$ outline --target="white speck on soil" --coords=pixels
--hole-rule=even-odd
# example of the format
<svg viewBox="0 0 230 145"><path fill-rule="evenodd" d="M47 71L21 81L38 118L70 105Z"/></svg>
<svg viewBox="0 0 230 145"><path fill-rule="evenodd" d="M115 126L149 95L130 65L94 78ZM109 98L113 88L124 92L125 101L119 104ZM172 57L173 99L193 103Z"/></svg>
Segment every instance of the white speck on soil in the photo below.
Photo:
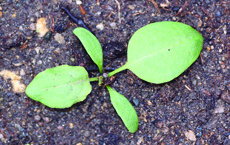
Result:
<svg viewBox="0 0 230 145"><path fill-rule="evenodd" d="M56 33L54 37L56 41L60 44L64 44L65 42L64 38L61 34L57 33Z"/></svg>
<svg viewBox="0 0 230 145"><path fill-rule="evenodd" d="M191 130L187 130L189 131L185 131L185 135L188 139L192 141L196 141L196 137L194 132Z"/></svg>
<svg viewBox="0 0 230 145"><path fill-rule="evenodd" d="M103 23L100 23L96 25L96 28L102 31L103 29L104 31L104 27Z"/></svg>

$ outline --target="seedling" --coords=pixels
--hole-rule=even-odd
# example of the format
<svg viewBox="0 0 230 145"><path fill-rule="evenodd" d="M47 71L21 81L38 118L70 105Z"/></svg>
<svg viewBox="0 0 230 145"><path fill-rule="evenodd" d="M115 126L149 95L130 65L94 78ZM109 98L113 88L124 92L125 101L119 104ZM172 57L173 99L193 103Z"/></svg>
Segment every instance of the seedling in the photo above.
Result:
<svg viewBox="0 0 230 145"><path fill-rule="evenodd" d="M150 83L158 84L168 82L179 76L183 72L197 59L201 51L203 43L203 38L201 34L190 26L182 23L163 21L149 24L141 28L133 35L128 44L127 63L121 67L109 73L108 72L108 77L112 77L113 75L126 69L130 70L138 77ZM80 40L88 53L99 69L101 75L97 77L89 78L88 73L82 66L73 66L63 65L56 67L47 69L36 76L26 89L26 93L29 97L46 105L52 108L67 108L78 102L85 100L88 94L91 92L92 88L89 82L98 81L100 85L103 81L103 55L101 46L97 38L90 32L84 28L78 27L73 32ZM135 110L129 101L121 94L117 92L108 85L106 85L110 95L111 103L129 131L129 132L134 133L138 128L138 117Z"/></svg>

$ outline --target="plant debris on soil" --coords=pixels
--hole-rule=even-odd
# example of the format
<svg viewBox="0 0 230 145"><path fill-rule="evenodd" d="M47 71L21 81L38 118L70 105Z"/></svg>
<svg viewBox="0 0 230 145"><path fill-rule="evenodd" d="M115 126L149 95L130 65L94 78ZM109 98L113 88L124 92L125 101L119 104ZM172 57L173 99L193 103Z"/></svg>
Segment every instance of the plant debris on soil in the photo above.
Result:
<svg viewBox="0 0 230 145"><path fill-rule="evenodd" d="M0 134L0 144L90 144L105 145L129 144L133 145L144 144L217 144L230 145L230 140L230 12L228 0L191 0L187 1L167 0L87 0L83 0L80 6L73 0L20 0L1 0L0 5ZM132 103L139 117L139 130L134 134L129 133L111 105L108 92L102 87L98 87L97 83L92 83L94 89L84 102L78 103L67 109L52 109L27 97L24 91L15 91L15 87L22 89L23 85L27 86L38 73L46 69L64 64L75 66L83 66L90 71L90 78L98 75L97 67L87 54L77 37L72 33L73 29L84 23L88 28L99 40L103 47L104 61L104 66L108 66L107 70L113 70L124 64L127 60L126 53L129 40L135 31L147 24L161 21L177 21L190 25L201 33L205 39L202 51L198 60L181 75L172 81L161 85L151 84L141 80L128 70L118 73L114 81L111 85ZM37 23L42 17L45 33L38 32ZM78 19L80 23L76 23L66 11L62 9L62 5L68 9L72 16Z"/></svg>

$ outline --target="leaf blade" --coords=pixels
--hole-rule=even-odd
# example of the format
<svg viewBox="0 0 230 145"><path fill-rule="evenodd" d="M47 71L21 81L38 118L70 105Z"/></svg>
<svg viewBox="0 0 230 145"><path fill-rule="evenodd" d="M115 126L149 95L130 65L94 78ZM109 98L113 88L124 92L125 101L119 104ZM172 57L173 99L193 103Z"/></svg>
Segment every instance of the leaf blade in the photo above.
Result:
<svg viewBox="0 0 230 145"><path fill-rule="evenodd" d="M128 47L128 55L126 67L129 69L140 78L144 80L149 82L158 84L170 81L178 76L188 68L198 57L202 48L203 42L203 38L200 33L188 25L182 23L176 22L160 22L154 23L147 25L136 31L130 40Z"/></svg>
<svg viewBox="0 0 230 145"><path fill-rule="evenodd" d="M103 57L102 48L99 41L98 40L91 32L84 28L80 27L76 28L75 28L73 32L80 40L87 52L90 56L96 65L98 66L100 73L102 73L103 67Z"/></svg>
<svg viewBox="0 0 230 145"><path fill-rule="evenodd" d="M38 74L33 80L27 87L25 92L30 98L52 108L67 108L78 102L83 101L91 91L92 89L89 80L87 71L82 67L78 66L73 66L64 65L53 68L50 68Z"/></svg>
<svg viewBox="0 0 230 145"><path fill-rule="evenodd" d="M111 100L111 102L116 111L121 118L123 122L129 131L129 132L134 133L137 131L138 127L138 118L137 114L135 110L129 101L124 96L120 94L110 87L108 86L106 86L109 92Z"/></svg>

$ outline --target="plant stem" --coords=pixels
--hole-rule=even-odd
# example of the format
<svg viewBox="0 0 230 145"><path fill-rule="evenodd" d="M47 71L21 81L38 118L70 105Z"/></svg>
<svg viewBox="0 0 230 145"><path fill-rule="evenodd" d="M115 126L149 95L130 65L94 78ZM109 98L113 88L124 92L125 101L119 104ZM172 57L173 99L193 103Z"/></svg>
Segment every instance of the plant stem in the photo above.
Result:
<svg viewBox="0 0 230 145"><path fill-rule="evenodd" d="M89 78L90 82L94 81L98 81L99 80L98 77L92 77L94 78Z"/></svg>
<svg viewBox="0 0 230 145"><path fill-rule="evenodd" d="M109 73L108 72L108 77L110 77L117 73L126 69L128 68L126 66L127 62L126 64L115 70Z"/></svg>

